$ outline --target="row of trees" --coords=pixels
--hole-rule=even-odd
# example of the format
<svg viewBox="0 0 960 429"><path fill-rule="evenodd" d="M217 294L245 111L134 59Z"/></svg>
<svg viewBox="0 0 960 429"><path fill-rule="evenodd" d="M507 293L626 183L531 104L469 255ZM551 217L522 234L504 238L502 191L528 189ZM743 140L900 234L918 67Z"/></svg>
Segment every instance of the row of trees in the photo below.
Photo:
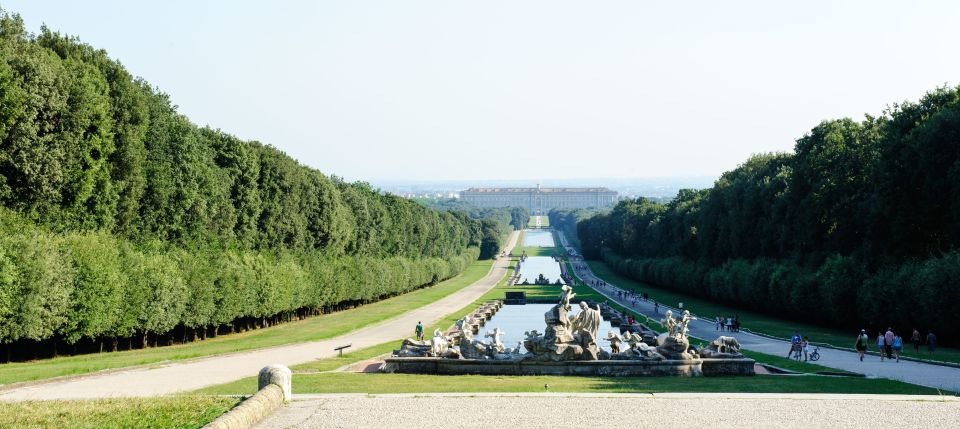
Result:
<svg viewBox="0 0 960 429"><path fill-rule="evenodd" d="M605 259L621 272L633 278L744 306L853 328L865 323L900 323L901 328L935 328L949 335L960 334L960 329L945 320L946 315L958 314L960 271L956 265L960 252L960 88L940 88L925 95L919 102L894 105L881 116L857 122L847 119L824 121L796 142L794 154L759 154L723 176L710 189L680 191L675 199L664 205L642 198L620 202L612 212L579 222L578 233L586 256Z"/></svg>
<svg viewBox="0 0 960 429"><path fill-rule="evenodd" d="M608 211L608 209L594 208L580 208L576 209L552 209L548 212L548 216L551 227L564 233L567 238L575 246L579 248L581 244L578 237L577 228L578 223L595 215L601 213Z"/></svg>
<svg viewBox="0 0 960 429"><path fill-rule="evenodd" d="M530 216L528 210L523 207L480 208L461 200L450 198L441 199L431 198L420 198L416 201L425 206L440 211L463 213L473 219L482 220L483 241L481 245L481 258L485 259L495 256L504 245L511 231L524 229L528 225Z"/></svg>
<svg viewBox="0 0 960 429"><path fill-rule="evenodd" d="M385 194L364 183L348 183L304 166L273 147L239 139L218 130L197 127L177 111L167 96L131 74L104 52L44 28L38 36L27 33L19 16L0 11L0 217L0 344L23 351L35 346L97 342L107 338L154 338L176 332L206 332L204 327L262 325L405 292L455 275L478 256L480 246L510 223L491 218L494 229L462 212L437 212L405 199Z"/></svg>

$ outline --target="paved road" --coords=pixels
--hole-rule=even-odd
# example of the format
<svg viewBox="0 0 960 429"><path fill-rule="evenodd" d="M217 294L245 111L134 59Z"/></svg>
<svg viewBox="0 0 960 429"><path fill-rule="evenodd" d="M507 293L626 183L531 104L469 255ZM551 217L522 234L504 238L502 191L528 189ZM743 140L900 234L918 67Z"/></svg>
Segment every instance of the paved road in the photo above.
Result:
<svg viewBox="0 0 960 429"><path fill-rule="evenodd" d="M824 348L820 348L821 359L816 364L866 375L903 381L914 384L960 392L960 368L956 368L904 360L899 362L888 360L881 362L878 356L866 356L862 363L855 352ZM786 356L790 346L789 342L756 335L745 332L732 333L717 331L713 320L698 320L689 325L691 336L710 341L721 335L736 337L742 346L746 349L777 356ZM633 306L633 299L620 299L616 291L623 290L606 281L605 286L593 288L609 299L640 313L657 320L662 319L665 308L661 306L658 313L654 312L654 303L640 300ZM594 280L602 280L593 274L588 265L579 263L575 265L576 275L588 283ZM562 233L558 232L565 247L569 245ZM851 333L851 345L854 341L855 335ZM697 312L693 307L692 312Z"/></svg>
<svg viewBox="0 0 960 429"><path fill-rule="evenodd" d="M349 344L358 349L408 337L418 321L432 322L458 310L479 298L495 285L506 273L510 263L509 258L504 258L495 262L487 275L477 282L439 300L380 323L327 340L289 345L213 357L182 363L174 363L155 368L142 368L26 387L0 393L0 401L23 400L80 399L125 396L153 396L193 390L256 375L262 367L271 364L295 365L334 355L333 347ZM518 232L510 235L506 249L508 253L516 243Z"/></svg>
<svg viewBox="0 0 960 429"><path fill-rule="evenodd" d="M501 393L493 395L410 395L332 396L303 400L295 400L257 425L256 429L291 428L484 428L550 428L572 427L741 428L860 428L884 426L937 428L954 427L960 415L960 400L941 401L935 397L919 399L915 396L869 395L758 395L712 394L578 395L558 394L520 395Z"/></svg>

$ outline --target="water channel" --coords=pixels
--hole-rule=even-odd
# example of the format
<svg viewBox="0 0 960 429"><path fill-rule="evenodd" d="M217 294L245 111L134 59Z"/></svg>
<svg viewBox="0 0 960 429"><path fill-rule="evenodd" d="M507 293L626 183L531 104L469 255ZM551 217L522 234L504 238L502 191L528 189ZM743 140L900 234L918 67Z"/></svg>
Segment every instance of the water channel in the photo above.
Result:
<svg viewBox="0 0 960 429"><path fill-rule="evenodd" d="M526 304L524 305L505 305L481 328L477 338L488 342L492 340L481 336L498 327L504 332L501 341L505 347L512 348L525 339L524 332L535 329L542 334L546 326L543 315L556 304ZM598 332L600 338L606 338L608 330L619 333L619 329L612 326L608 320L602 320ZM571 305L570 315L576 315L580 310L579 305ZM604 348L609 349L607 343L601 344L597 344ZM523 348L521 352L527 352Z"/></svg>
<svg viewBox="0 0 960 429"><path fill-rule="evenodd" d="M541 273L550 283L554 283L561 278L561 271L559 263L555 261L553 257L539 256L529 256L520 265L519 279L518 284L522 284L526 279L529 284L533 284Z"/></svg>
<svg viewBox="0 0 960 429"><path fill-rule="evenodd" d="M541 231L543 230L532 230L528 229L524 231L523 246L526 247L556 247L553 234L551 230Z"/></svg>

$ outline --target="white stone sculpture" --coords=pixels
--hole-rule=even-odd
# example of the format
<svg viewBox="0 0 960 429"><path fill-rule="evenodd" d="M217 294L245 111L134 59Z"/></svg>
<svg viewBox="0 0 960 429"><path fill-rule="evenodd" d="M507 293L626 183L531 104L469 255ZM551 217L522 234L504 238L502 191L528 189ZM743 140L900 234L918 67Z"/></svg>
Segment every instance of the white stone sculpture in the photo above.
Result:
<svg viewBox="0 0 960 429"><path fill-rule="evenodd" d="M598 331L602 318L599 308L595 309L590 308L585 301L581 301L579 305L581 309L572 322L572 329L574 333L585 331L591 334L592 338L597 339L598 337Z"/></svg>
<svg viewBox="0 0 960 429"><path fill-rule="evenodd" d="M436 329L430 341L430 345L431 355L435 357L441 357L445 355L449 347L449 341L442 333L439 329Z"/></svg>
<svg viewBox="0 0 960 429"><path fill-rule="evenodd" d="M492 342L491 345L497 353L502 353L504 350L504 346L501 342L500 338L504 333L498 326L492 331L488 331L485 336L487 338L492 338Z"/></svg>
<svg viewBox="0 0 960 429"><path fill-rule="evenodd" d="M608 336L607 334L606 340L610 342L611 353L620 353L620 344L623 340L618 334L612 331L608 331Z"/></svg>

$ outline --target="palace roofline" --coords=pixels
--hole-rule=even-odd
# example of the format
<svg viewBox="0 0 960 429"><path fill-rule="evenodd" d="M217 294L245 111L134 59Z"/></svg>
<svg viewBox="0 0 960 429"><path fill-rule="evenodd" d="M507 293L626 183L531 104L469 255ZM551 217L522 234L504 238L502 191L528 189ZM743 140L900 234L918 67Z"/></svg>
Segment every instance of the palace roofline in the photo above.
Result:
<svg viewBox="0 0 960 429"><path fill-rule="evenodd" d="M566 187L561 188L533 187L486 187L478 188L474 187L461 192L468 193L528 193L532 192L555 193L597 192L605 192L616 193L605 187L588 187L584 188Z"/></svg>

